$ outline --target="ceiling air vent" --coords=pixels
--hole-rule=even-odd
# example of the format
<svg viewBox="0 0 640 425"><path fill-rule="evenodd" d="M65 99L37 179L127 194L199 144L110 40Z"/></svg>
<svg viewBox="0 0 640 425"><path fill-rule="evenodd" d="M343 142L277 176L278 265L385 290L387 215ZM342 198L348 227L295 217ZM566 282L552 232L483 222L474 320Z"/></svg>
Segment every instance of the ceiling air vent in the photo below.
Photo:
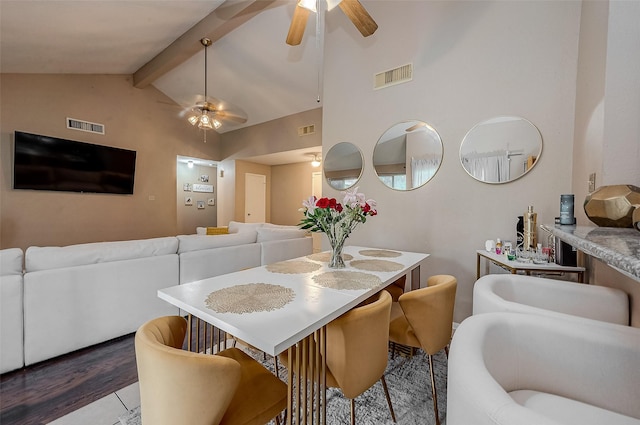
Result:
<svg viewBox="0 0 640 425"><path fill-rule="evenodd" d="M298 129L298 135L300 136L309 135L315 133L315 125L310 125L306 126L300 127Z"/></svg>
<svg viewBox="0 0 640 425"><path fill-rule="evenodd" d="M72 129L104 135L105 133L105 127L103 124L93 123L76 119L70 118L67 117L67 128Z"/></svg>
<svg viewBox="0 0 640 425"><path fill-rule="evenodd" d="M407 82L412 80L413 71L412 64L407 64L402 66L389 70L375 74L374 79L374 89L379 89L402 83Z"/></svg>

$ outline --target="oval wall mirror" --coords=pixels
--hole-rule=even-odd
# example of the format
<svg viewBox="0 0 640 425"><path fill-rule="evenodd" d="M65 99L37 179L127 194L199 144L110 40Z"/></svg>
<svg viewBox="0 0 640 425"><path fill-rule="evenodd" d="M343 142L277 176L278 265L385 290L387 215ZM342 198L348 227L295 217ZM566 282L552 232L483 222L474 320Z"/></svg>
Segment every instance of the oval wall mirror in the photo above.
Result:
<svg viewBox="0 0 640 425"><path fill-rule="evenodd" d="M515 116L498 116L476 124L465 136L460 147L460 160L463 167L469 175L481 182L496 184L511 182L521 177L530 171L537 163L542 151L542 137L538 129L529 121L523 118Z"/></svg>
<svg viewBox="0 0 640 425"><path fill-rule="evenodd" d="M404 121L394 125L384 132L376 144L373 154L373 166L381 182L392 189L401 190L411 190L426 184L436 173L441 165L443 154L443 145L440 137L433 127L422 121Z"/></svg>
<svg viewBox="0 0 640 425"><path fill-rule="evenodd" d="M330 148L325 157L323 163L323 169L326 180L332 188L339 190L345 190L355 185L360 178L363 170L363 156L359 148L353 144L348 142L340 142Z"/></svg>

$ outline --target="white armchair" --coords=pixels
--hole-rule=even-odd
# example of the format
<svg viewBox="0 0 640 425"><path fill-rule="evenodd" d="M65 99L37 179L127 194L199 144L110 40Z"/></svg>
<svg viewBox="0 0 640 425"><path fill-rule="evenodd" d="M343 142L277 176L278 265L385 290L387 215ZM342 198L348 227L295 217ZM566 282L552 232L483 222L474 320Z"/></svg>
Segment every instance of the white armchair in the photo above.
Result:
<svg viewBox="0 0 640 425"><path fill-rule="evenodd" d="M473 314L493 312L513 312L526 313L570 319L574 316L629 326L630 315L628 294L618 289L529 276L508 274L493 274L484 276L475 282L473 294Z"/></svg>
<svg viewBox="0 0 640 425"><path fill-rule="evenodd" d="M567 424L598 425L640 425L640 404L637 397L640 392L640 329L601 322L568 320L527 314L505 313L489 313L470 317L462 322L455 333L450 350L448 370L447 425L504 425L508 424L551 425Z"/></svg>

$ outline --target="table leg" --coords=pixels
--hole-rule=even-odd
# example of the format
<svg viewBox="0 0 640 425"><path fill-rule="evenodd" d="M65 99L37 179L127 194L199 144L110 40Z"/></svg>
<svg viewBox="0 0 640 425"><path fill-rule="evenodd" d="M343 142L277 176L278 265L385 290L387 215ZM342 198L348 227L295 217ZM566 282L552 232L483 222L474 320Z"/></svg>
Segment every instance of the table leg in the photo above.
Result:
<svg viewBox="0 0 640 425"><path fill-rule="evenodd" d="M288 349L288 368L289 372L288 381L287 425L297 424L321 424L326 425L326 364L324 360L326 356L326 328L324 327L309 336Z"/></svg>
<svg viewBox="0 0 640 425"><path fill-rule="evenodd" d="M420 288L420 267L418 264L418 266L411 270L411 290L421 289Z"/></svg>
<svg viewBox="0 0 640 425"><path fill-rule="evenodd" d="M227 333L190 314L187 317L187 331L185 348L188 351L200 353L201 352L214 354L227 348Z"/></svg>
<svg viewBox="0 0 640 425"><path fill-rule="evenodd" d="M480 254L477 254L476 271L477 271L476 275L476 279L479 279L480 277L480 261L481 257Z"/></svg>

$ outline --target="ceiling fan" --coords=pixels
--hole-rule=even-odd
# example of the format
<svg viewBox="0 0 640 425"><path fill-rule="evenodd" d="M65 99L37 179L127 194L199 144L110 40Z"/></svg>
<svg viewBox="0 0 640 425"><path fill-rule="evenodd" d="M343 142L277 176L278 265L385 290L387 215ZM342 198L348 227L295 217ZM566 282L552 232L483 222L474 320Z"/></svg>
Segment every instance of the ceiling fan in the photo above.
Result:
<svg viewBox="0 0 640 425"><path fill-rule="evenodd" d="M372 35L378 28L377 24L358 0L326 0L327 6L327 11L332 10L335 6L339 6L342 11L352 22L364 37ZM319 8L317 5L325 0L299 0L294 11L288 34L286 39L286 43L293 46L300 44L303 36L310 11L317 12Z"/></svg>
<svg viewBox="0 0 640 425"><path fill-rule="evenodd" d="M208 38L201 38L201 42L205 49L204 88L204 96L191 107L187 112L187 119L189 123L205 131L212 129L219 129L224 123L235 124L244 124L247 120L247 115L243 110L226 102L213 98L207 96L207 49L213 42Z"/></svg>

